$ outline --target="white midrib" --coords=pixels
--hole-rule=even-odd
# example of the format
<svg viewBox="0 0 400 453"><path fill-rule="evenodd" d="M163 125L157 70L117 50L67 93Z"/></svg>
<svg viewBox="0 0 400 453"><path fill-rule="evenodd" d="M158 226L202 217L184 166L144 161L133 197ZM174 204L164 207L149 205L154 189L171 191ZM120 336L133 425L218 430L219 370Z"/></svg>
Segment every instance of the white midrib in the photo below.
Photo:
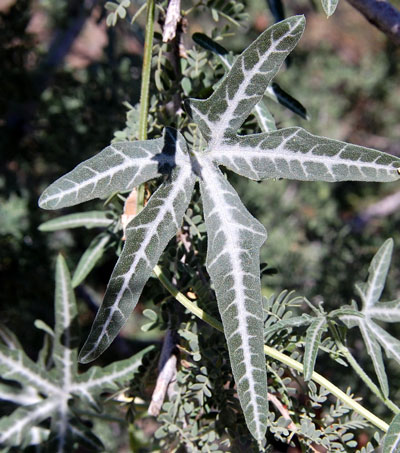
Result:
<svg viewBox="0 0 400 453"><path fill-rule="evenodd" d="M387 268L387 263L385 263L384 256L381 256L377 264L374 268L372 273L372 277L371 281L368 281L368 290L365 296L365 299L366 309L370 308L376 301L376 298L374 297L374 293L377 285L378 279L382 272L382 269L386 266ZM384 254L385 256L386 249L384 250Z"/></svg>
<svg viewBox="0 0 400 453"><path fill-rule="evenodd" d="M224 209L226 202L221 194L225 189L219 185L218 178L215 178L215 171L212 167L212 163L205 163L202 167L202 174L207 183L206 188L213 187L216 189L208 195L215 200L215 205L218 206L218 211L221 222L221 227L226 233L226 250L229 250L232 264L232 275L234 278L234 285L236 305L238 312L238 332L240 332L242 343L242 348L246 372L241 378L246 377L248 381L249 385L250 400L254 410L254 418L258 438L261 438L262 432L259 422L260 416L256 399L256 394L254 386L253 377L250 372L253 367L251 363L251 349L249 343L250 334L247 329L246 318L248 313L244 305L245 295L243 289L244 285L243 278L243 272L240 266L240 255L237 251L241 250L237 230L231 226L236 224L236 220L231 215L229 210Z"/></svg>
<svg viewBox="0 0 400 453"><path fill-rule="evenodd" d="M224 113L221 120L212 124L210 128L213 132L212 140L210 144L210 149L217 149L222 144L222 140L226 130L230 129L229 124L233 117L233 115L240 101L249 97L245 94L248 87L248 83L242 83L232 99L226 99L228 107ZM297 27L298 23L297 22L294 26L289 28L288 32L283 35L277 40L273 40L273 36L271 36L271 47L269 48L267 53L263 54L256 65L251 69L247 71L244 68L244 60L240 55L234 64L238 63L239 59L241 59L241 63L244 79L250 82L255 75L260 72L260 69L265 62L271 55L272 53L276 52L277 46ZM227 98L228 94L226 90L225 95Z"/></svg>
<svg viewBox="0 0 400 453"><path fill-rule="evenodd" d="M69 395L71 382L72 378L71 373L72 360L71 362L71 338L70 336L71 320L69 309L69 302L67 282L67 275L66 277L63 267L60 273L62 273L61 280L62 302L62 313L63 321L62 326L63 328L58 339L62 353L62 370L63 388L64 394ZM65 335L65 345L62 344L62 340L61 335Z"/></svg>
<svg viewBox="0 0 400 453"><path fill-rule="evenodd" d="M124 281L117 295L114 303L110 310L109 314L103 325L101 333L89 352L85 355L83 359L96 350L106 332L115 312L120 310L119 307L119 303L122 297L129 285L130 280L135 272L137 264L143 258L149 265L145 250L151 241L160 223L165 217L166 212L174 212L173 207L173 201L175 200L176 196L184 187L183 181L188 178L192 170L188 164L187 166L180 167L180 172L177 178L174 182L170 193L164 201L163 205L159 207L159 210L156 217L149 227L146 232L145 238L141 244L140 248L135 252L135 256L129 270L123 277Z"/></svg>
<svg viewBox="0 0 400 453"><path fill-rule="evenodd" d="M221 145L215 155L215 159L228 158L234 166L234 158L244 158L255 173L257 172L248 160L254 158L258 159L267 157L274 161L278 159L283 159L286 161L298 161L302 165L307 162L322 163L331 171L334 165L342 165L369 168L376 170L377 166L375 162L381 156L377 156L375 160L371 162L364 162L357 160L344 159L339 156L346 150L346 146L342 148L336 156L329 156L317 155L311 154L315 147L311 148L306 154L299 151L293 151L285 148L286 142L297 135L293 134L276 148L272 149L263 149L250 147L241 145L239 140L236 144L237 148L233 145ZM386 163L382 168L388 171L388 167ZM214 157L212 151L208 156ZM303 172L307 175L305 168Z"/></svg>

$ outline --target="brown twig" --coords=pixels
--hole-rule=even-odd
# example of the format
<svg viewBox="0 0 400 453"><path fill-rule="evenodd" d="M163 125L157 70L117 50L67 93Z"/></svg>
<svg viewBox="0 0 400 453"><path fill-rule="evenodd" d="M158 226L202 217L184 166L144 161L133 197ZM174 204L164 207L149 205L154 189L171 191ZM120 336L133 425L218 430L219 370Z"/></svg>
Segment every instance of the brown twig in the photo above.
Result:
<svg viewBox="0 0 400 453"><path fill-rule="evenodd" d="M366 17L367 20L373 24L390 38L395 45L400 45L400 11L393 6L386 0L348 0L349 3L362 14Z"/></svg>
<svg viewBox="0 0 400 453"><path fill-rule="evenodd" d="M166 394L170 397L173 392L173 384L175 383L177 370L177 360L176 333L170 330L167 330L164 340L159 363L159 373L154 391L153 392L151 402L148 409L148 413L153 416L158 416L164 401Z"/></svg>

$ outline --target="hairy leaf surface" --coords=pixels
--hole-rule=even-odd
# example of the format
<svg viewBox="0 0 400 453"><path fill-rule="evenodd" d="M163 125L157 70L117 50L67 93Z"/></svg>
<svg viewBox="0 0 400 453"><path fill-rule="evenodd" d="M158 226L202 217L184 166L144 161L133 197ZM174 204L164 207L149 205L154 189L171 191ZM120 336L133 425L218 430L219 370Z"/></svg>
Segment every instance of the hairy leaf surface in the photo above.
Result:
<svg viewBox="0 0 400 453"><path fill-rule="evenodd" d="M199 100L191 99L186 103L193 119L198 125L204 137L210 142L211 146L220 144L223 138L236 133L238 129L249 115L256 104L260 101L272 79L277 73L286 57L295 46L300 38L304 30L304 17L296 16L279 23L269 28L236 59L231 70L213 94L207 100Z"/></svg>
<svg viewBox="0 0 400 453"><path fill-rule="evenodd" d="M214 164L203 159L203 165L201 169L201 187L208 238L207 269L215 288L220 312L228 345L233 371L241 403L249 429L256 439L262 439L265 433L268 412L265 361L263 350L263 320L259 266L259 250L266 238L265 228L248 213L237 194Z"/></svg>
<svg viewBox="0 0 400 453"><path fill-rule="evenodd" d="M374 150L338 141L312 135L303 129L294 127L283 129L267 134L258 134L250 136L234 136L225 138L211 153L212 157L220 164L239 174L255 180L282 178L307 181L326 181L330 182L350 180L367 181L392 181L399 178L400 159Z"/></svg>
<svg viewBox="0 0 400 453"><path fill-rule="evenodd" d="M115 143L109 146L95 156L80 164L72 171L59 179L45 190L39 200L39 205L45 209L59 209L63 207L71 206L95 198L104 198L116 191L128 191L142 183L166 173L175 165L175 138L167 130L164 137L153 140Z"/></svg>

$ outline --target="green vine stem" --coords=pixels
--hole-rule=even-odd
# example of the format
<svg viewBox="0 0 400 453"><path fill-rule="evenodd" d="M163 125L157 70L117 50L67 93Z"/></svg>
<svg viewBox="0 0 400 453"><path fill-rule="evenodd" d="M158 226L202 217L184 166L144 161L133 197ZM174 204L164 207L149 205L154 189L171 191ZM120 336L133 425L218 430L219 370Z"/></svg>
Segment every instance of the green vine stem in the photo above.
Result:
<svg viewBox="0 0 400 453"><path fill-rule="evenodd" d="M385 422L366 409L320 374L313 372L311 379L325 388L349 407L364 417L364 418L384 432L388 431L389 425ZM162 271L161 267L156 265L153 271L156 276L169 293L179 302L193 314L221 332L223 332L222 324L217 320L205 312L178 290L175 287L168 279ZM279 361L300 373L304 373L303 365L299 362L293 359L271 347L264 345L264 353L268 356Z"/></svg>
<svg viewBox="0 0 400 453"><path fill-rule="evenodd" d="M147 12L144 49L142 69L142 73L140 97L139 125L138 132L138 140L142 141L147 139L148 120L149 102L149 93L151 70L151 66L154 31L155 7L155 0L147 0ZM136 204L138 213L144 208L145 185L143 184L138 187L137 192Z"/></svg>

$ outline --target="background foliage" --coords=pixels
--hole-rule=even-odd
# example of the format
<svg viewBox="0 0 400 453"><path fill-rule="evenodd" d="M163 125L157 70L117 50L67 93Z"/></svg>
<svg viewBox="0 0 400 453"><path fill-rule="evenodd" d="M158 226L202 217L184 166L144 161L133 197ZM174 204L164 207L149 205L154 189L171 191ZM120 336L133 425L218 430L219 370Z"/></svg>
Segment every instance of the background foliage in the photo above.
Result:
<svg viewBox="0 0 400 453"><path fill-rule="evenodd" d="M37 208L38 195L50 182L109 144L111 140L134 139L140 80L145 15L140 16L132 26L119 14L116 28L106 28L107 11L95 2L21 0L1 3L0 24L5 38L1 50L0 144L2 152L0 188L0 231L1 319L18 336L29 356L35 359L42 344L42 332L32 326L37 318L52 326L55 257L61 249L73 270L85 250L101 230L62 230L49 234L38 231L38 225L54 216ZM315 303L323 299L326 309L334 309L354 299L354 281L366 280L369 261L386 238L393 237L397 250L400 243L400 209L379 216L380 201L399 191L399 182L390 185L353 183L252 182L230 178L249 210L268 228L269 240L262 250L262 261L269 263L263 278L263 292L272 311L275 298L284 289L294 289ZM306 13L308 22L306 33L290 60L290 66L278 76L279 83L306 106L311 120L303 120L278 106L270 105L281 127L299 124L314 133L373 147L399 156L399 51L342 0L335 14L327 21L319 4L313 9L309 1L301 0L288 4L286 14ZM138 420L129 427L131 449L150 451L173 448L176 437L187 451L213 451L220 440L219 448L242 451L251 445L234 393L230 372L223 335L196 321L170 298L154 278L147 286L134 318L99 363L106 365L118 358L126 358L151 343L161 342L165 329L175 327L180 338L181 367L177 375L179 397L164 405L159 421L143 415L141 405L128 405L128 420ZM227 38L220 43L238 53L273 22L266 1L249 1L245 9L220 11L218 5L230 2L211 2L189 15L184 36L188 64L181 69L184 94L206 92L224 70L201 47L194 47L190 37L196 31ZM303 439L311 445L325 442L336 429L339 448L355 448L342 429L345 424L362 429L355 434L359 448L372 440L372 434L340 404L326 399L320 388L298 384L298 377L289 376L285 368L270 362L271 385L276 389L283 388L287 406L301 414L303 402L308 410L301 423ZM196 248L188 253L185 263L180 260L186 253L183 242L171 244L161 264L182 288L192 288L202 307L212 314L217 314L212 294L191 270L203 267L206 239L198 205L194 201L183 229L184 235L197 237ZM174 70L168 59L168 46L158 36L155 43L152 87L150 135L156 137L163 125L181 126L182 116L173 116ZM108 243L95 269L76 290L80 323L85 337L121 246L120 235L110 230ZM344 373L340 365L325 375L353 392L375 413L390 420L389 414L353 373ZM156 360L152 359L124 396L148 401L156 376ZM400 255L395 252L383 300L398 299ZM288 437L287 425L277 414L273 425L276 438L270 438L275 451L287 451L279 441ZM373 377L373 368L364 351L363 343L355 336L351 343L353 355ZM300 313L311 310L304 305L295 308L291 297L285 299L284 309ZM322 404L326 404L324 428L316 433L312 427L314 417L320 424ZM328 353L321 353L316 370L326 370L331 361ZM121 201L115 200L109 205L111 217L121 212ZM399 378L398 369L389 361L388 372L393 381ZM129 20L140 5L132 1L126 16ZM100 209L103 203L94 203L78 209ZM239 33L226 14L245 29ZM299 339L288 332L287 346ZM388 329L395 337L400 334L395 324ZM146 442L149 433L159 440ZM399 401L398 388L391 399ZM228 445L226 426L233 443ZM339 369L340 381L334 376ZM221 367L217 374L215 362Z"/></svg>

